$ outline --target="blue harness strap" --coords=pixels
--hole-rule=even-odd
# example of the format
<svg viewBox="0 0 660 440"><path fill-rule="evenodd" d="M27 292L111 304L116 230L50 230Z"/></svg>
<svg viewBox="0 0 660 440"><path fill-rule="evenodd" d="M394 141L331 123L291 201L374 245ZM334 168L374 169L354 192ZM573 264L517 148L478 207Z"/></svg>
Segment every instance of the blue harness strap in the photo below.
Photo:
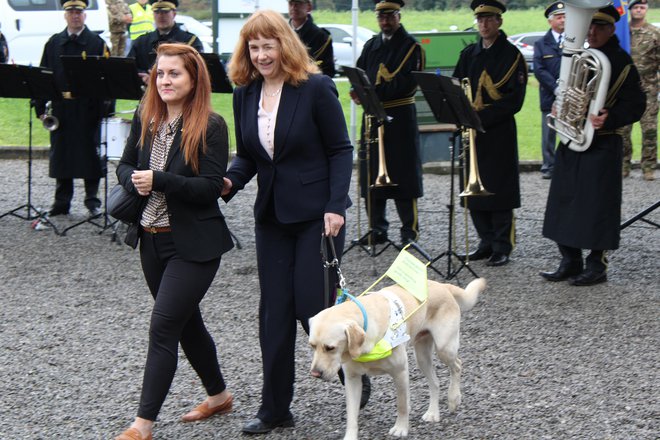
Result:
<svg viewBox="0 0 660 440"><path fill-rule="evenodd" d="M364 322L363 329L366 333L368 326L368 318L366 310L359 300L348 292L346 289L339 289L338 288L339 292L337 296L336 304L340 304L346 301L346 297L347 298L354 302L358 307L362 313Z"/></svg>

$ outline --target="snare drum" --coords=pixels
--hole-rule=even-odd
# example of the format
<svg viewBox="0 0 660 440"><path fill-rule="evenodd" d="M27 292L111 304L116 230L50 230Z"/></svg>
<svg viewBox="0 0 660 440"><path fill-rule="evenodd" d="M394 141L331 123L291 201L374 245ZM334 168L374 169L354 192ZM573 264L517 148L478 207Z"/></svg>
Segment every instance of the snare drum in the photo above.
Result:
<svg viewBox="0 0 660 440"><path fill-rule="evenodd" d="M121 158L126 141L130 133L131 121L123 118L105 118L102 123L101 137L102 141L106 141L106 155L109 160L117 160Z"/></svg>

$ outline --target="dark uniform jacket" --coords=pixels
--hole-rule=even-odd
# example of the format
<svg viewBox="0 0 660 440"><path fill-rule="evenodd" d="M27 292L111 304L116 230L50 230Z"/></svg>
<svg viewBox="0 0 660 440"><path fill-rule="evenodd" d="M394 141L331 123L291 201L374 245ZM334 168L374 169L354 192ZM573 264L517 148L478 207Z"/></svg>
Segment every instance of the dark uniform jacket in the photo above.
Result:
<svg viewBox="0 0 660 440"><path fill-rule="evenodd" d="M168 42L179 42L188 44L195 48L199 53L203 52L203 46L201 41L193 34L183 30L176 23L169 33L161 35L157 29L139 37L133 42L130 50L128 56L136 59L137 72L144 73L150 70L154 63L156 58L156 49L161 43Z"/></svg>
<svg viewBox="0 0 660 440"><path fill-rule="evenodd" d="M628 125L639 120L645 109L645 96L641 88L639 75L629 55L620 47L617 37L613 36L600 50L607 56L611 64L611 77L605 107L608 111L608 116L602 129L597 131L589 148L583 152L575 152L560 142L556 155L556 161L549 193L543 228L543 235L561 245L583 249L607 250L618 248L620 235L622 184L621 174L622 164L622 140L620 135L615 133L615 129Z"/></svg>
<svg viewBox="0 0 660 440"><path fill-rule="evenodd" d="M186 261L205 262L219 257L233 247L233 242L217 200L221 192L228 159L228 133L225 121L218 114L211 114L207 127L206 140L207 150L203 152L200 144L198 157L199 163L198 174L194 173L191 166L185 163L181 143L182 122L178 127L166 160L164 171L153 172L153 190L164 193L166 200L173 240L178 254ZM141 125L139 114L136 112L122 157L116 171L119 183L130 192L138 194L131 180L134 169L145 170L150 169L151 137L147 136L144 146L139 144Z"/></svg>
<svg viewBox="0 0 660 440"><path fill-rule="evenodd" d="M317 63L323 74L334 78L335 72L334 55L333 51L332 40L330 34L326 29L320 28L314 23L311 15L307 15L307 20L300 29L297 29L296 32L301 40L307 48L310 55Z"/></svg>
<svg viewBox="0 0 660 440"><path fill-rule="evenodd" d="M562 52L553 35L552 30L548 30L544 37L538 40L534 44L534 74L539 82L540 88L539 92L540 98L540 107L543 112L549 112L555 99L554 91L557 86L557 79L560 73L561 57Z"/></svg>
<svg viewBox="0 0 660 440"><path fill-rule="evenodd" d="M414 38L401 25L388 42L384 44L381 32L366 43L356 65L365 71L378 97L391 121L385 124L384 135L385 162L389 176L396 187L378 188L372 192L372 196L378 198L403 199L417 198L423 196L421 158L416 108L413 100L418 86L411 72L424 69L425 62L423 49ZM369 150L370 176L370 184L374 182L378 174L378 158L377 127L374 119L371 135L371 146ZM366 198L368 187L366 180L366 161L361 159L361 184L362 196ZM363 117L361 156L364 160L365 125Z"/></svg>
<svg viewBox="0 0 660 440"><path fill-rule="evenodd" d="M517 133L514 115L521 109L525 95L527 79L527 66L519 50L508 41L504 32L500 30L500 34L491 47L487 49L482 48L482 38L475 43L468 46L462 51L453 76L459 78L469 78L472 91L472 103L482 123L485 133L476 133L476 148L480 177L485 188L495 195L480 197L470 197L468 207L473 210L495 211L513 209L520 206L520 195L517 140Z"/></svg>
<svg viewBox="0 0 660 440"><path fill-rule="evenodd" d="M0 31L0 63L5 63L8 61L9 57L9 51L7 42L5 37Z"/></svg>
<svg viewBox="0 0 660 440"><path fill-rule="evenodd" d="M81 97L73 99L63 99L53 100L53 114L59 121L59 128L50 133L50 148L49 177L54 178L77 178L94 179L102 177L103 169L100 157L100 123L105 111L103 100ZM66 30L52 36L45 45L40 65L53 70L56 85L61 92L71 92L60 56L65 55L79 56L85 53L91 56L101 56L108 50L104 42L97 34L85 27L81 34L74 40L70 39ZM45 101L36 101L37 116L45 112Z"/></svg>

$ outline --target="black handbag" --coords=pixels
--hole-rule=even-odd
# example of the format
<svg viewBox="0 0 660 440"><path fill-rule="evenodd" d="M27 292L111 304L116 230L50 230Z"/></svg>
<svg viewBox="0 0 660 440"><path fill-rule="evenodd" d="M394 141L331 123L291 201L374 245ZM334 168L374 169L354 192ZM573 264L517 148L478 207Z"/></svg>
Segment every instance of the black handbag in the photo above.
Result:
<svg viewBox="0 0 660 440"><path fill-rule="evenodd" d="M147 198L128 191L120 184L116 184L109 192L107 202L107 211L109 215L123 222L131 224L137 224Z"/></svg>

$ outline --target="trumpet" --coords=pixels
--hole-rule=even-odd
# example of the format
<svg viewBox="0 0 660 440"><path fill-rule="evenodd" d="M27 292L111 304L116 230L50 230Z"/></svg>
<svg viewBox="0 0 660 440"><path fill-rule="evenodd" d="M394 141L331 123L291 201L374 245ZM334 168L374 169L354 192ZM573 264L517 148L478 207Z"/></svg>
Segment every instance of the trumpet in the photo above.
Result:
<svg viewBox="0 0 660 440"><path fill-rule="evenodd" d="M464 143L468 143L469 147L469 170L468 179L465 185L464 191L459 194L459 197L480 196L486 196L494 194L486 190L480 179L477 158L475 135L475 129L464 129L463 135ZM471 86L469 78L463 78L461 82L462 89L470 101L472 98Z"/></svg>
<svg viewBox="0 0 660 440"><path fill-rule="evenodd" d="M42 124L45 129L51 132L56 131L59 127L59 122L58 118L52 115L52 101L48 101L46 104L46 110L45 115L42 119Z"/></svg>
<svg viewBox="0 0 660 440"><path fill-rule="evenodd" d="M385 155L384 138L384 127L382 124L378 126L378 151L379 155L378 162L378 174L372 187L390 187L397 186L397 184L393 183L390 178L387 171Z"/></svg>

